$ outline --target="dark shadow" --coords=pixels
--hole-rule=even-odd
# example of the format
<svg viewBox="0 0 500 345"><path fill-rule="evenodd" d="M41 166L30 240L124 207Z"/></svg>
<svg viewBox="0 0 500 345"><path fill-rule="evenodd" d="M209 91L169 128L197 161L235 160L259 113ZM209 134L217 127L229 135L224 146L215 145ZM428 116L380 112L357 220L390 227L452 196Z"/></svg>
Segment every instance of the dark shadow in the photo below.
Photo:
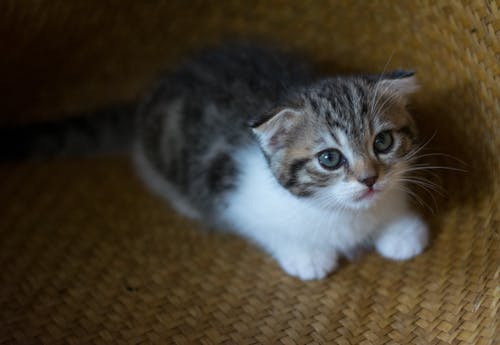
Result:
<svg viewBox="0 0 500 345"><path fill-rule="evenodd" d="M481 120L474 115L484 112L478 98L473 97L480 94L476 84L465 84L443 92L424 95L416 101L411 110L419 127L421 137L424 141L432 138L422 154L428 154L436 153L444 155L424 157L423 162L427 164L447 167L464 171L444 169L433 169L434 176L427 174L428 178L442 187L444 195L440 196L437 191L433 194L436 199L435 213L424 212L437 229L442 228L436 224L443 220L439 215L450 211L456 208L463 208L477 205L488 196L494 182L493 170L488 161L492 159L492 153L488 151L489 144L487 135L479 132L484 125L477 122ZM418 191L419 195L430 205L434 204L433 198L422 191ZM426 93L423 88L420 93Z"/></svg>

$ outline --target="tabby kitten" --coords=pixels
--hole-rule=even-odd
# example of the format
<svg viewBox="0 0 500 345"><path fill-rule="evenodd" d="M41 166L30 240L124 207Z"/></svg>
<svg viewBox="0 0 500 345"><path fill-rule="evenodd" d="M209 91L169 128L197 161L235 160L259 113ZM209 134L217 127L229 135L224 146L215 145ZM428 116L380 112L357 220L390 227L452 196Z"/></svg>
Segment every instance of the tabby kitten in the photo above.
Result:
<svg viewBox="0 0 500 345"><path fill-rule="evenodd" d="M398 260L408 259L422 253L428 242L427 225L409 208L403 179L410 166L410 158L416 149L416 130L414 122L406 109L408 97L417 87L413 73L401 71L375 76L358 75L316 79L303 63L285 55L254 47L231 46L209 51L195 58L161 80L157 88L139 108L133 154L139 173L151 189L166 199L180 212L205 224L232 231L254 242L272 255L287 273L304 280L322 278L336 269L339 256L346 255L359 246L372 244L383 257Z"/></svg>

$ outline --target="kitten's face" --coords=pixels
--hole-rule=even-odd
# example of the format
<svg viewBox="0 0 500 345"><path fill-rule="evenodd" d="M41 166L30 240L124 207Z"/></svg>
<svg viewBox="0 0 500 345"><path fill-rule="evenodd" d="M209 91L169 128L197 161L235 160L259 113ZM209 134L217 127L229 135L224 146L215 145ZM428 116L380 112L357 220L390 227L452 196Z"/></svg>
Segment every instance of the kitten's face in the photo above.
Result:
<svg viewBox="0 0 500 345"><path fill-rule="evenodd" d="M308 198L323 207L358 209L366 208L370 206L389 190L403 188L403 175L408 166L406 158L414 147L416 132L414 122L406 110L406 95L415 89L415 80L407 75L405 78L385 79L379 82L361 78L340 78L323 81L301 93L299 98L292 107L281 108L272 118L254 129L273 171L279 182L292 193L300 197Z"/></svg>

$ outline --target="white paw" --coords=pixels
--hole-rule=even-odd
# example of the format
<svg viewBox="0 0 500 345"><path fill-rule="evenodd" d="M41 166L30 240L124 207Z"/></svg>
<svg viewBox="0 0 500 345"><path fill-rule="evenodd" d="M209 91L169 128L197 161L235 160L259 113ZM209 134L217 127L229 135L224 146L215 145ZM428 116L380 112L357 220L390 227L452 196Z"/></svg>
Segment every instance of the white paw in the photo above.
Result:
<svg viewBox="0 0 500 345"><path fill-rule="evenodd" d="M285 272L302 280L322 279L337 268L337 256L335 252L321 252L295 251L291 251L280 255L276 258Z"/></svg>
<svg viewBox="0 0 500 345"><path fill-rule="evenodd" d="M422 253L428 244L429 238L427 225L419 218L415 216L409 216L398 220L391 224L380 234L375 243L377 251L384 257L395 260L406 260Z"/></svg>

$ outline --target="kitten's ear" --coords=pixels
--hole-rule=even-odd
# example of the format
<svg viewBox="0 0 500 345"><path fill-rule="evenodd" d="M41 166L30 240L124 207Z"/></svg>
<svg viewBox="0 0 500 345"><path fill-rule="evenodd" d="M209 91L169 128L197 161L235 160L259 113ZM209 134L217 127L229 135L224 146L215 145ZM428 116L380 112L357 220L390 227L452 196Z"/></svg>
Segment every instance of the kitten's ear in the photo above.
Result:
<svg viewBox="0 0 500 345"><path fill-rule="evenodd" d="M406 104L409 95L415 92L419 89L419 85L415 76L414 77L415 71L396 70L382 75L377 78L377 88L380 92L398 96Z"/></svg>
<svg viewBox="0 0 500 345"><path fill-rule="evenodd" d="M249 124L265 152L269 154L275 151L285 145L287 136L297 123L303 112L287 107L280 107L272 110L264 115L264 116L250 122Z"/></svg>

